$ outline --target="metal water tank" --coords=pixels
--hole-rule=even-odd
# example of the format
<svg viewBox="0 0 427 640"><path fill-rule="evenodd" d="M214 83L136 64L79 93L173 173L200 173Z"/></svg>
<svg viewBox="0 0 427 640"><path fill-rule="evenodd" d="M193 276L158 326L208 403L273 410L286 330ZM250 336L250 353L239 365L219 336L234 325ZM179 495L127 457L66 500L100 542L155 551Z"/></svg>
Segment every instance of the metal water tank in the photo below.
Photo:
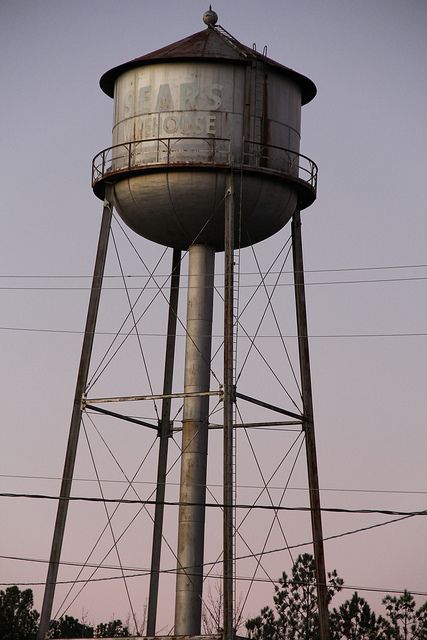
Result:
<svg viewBox="0 0 427 640"><path fill-rule="evenodd" d="M233 170L235 189L239 245L248 246L272 235L285 225L297 207L304 208L314 201L316 194L317 167L310 159L299 154L301 106L315 97L316 89L311 80L239 42L221 27L209 23L206 29L165 47L114 68L104 74L100 82L102 90L114 100L113 145L96 156L93 163L93 189L103 199L106 182L114 182L114 205L125 222L140 235L163 245L184 249L195 243L209 245L218 251L223 250L223 205L227 173Z"/></svg>

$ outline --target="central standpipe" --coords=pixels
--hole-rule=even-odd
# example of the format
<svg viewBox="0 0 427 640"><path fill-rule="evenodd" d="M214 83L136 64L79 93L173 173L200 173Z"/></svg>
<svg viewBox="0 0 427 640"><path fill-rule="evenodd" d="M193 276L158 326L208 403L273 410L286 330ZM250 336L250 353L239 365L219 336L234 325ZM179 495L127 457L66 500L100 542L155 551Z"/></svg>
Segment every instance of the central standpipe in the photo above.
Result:
<svg viewBox="0 0 427 640"><path fill-rule="evenodd" d="M209 396L186 396L184 402L178 540L175 621L175 635L201 635L201 623L206 484L209 405ZM203 245L191 245L189 251L189 265L184 390L184 394L209 392L212 332L214 265L215 252L213 248Z"/></svg>

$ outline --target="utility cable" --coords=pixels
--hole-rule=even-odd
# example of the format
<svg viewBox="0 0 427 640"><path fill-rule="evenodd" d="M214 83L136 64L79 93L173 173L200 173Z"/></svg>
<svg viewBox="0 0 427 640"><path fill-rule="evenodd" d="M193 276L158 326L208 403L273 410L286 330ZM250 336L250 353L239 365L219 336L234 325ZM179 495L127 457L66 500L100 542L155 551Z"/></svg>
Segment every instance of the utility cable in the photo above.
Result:
<svg viewBox="0 0 427 640"><path fill-rule="evenodd" d="M413 517L412 515L392 519L385 522L375 524L329 536L323 538L324 542L352 535L397 523ZM49 560L29 558L14 556L0 555L1 560L2 559L48 564ZM312 546L312 540L307 542L295 544L290 547L293 549L301 548L307 546ZM265 551L263 555L283 552L286 548L278 548ZM143 568L142 573L138 573L128 577L139 577L149 575L150 571ZM63 565L67 565L80 566L79 563L66 561L59 561L58 564ZM240 556L236 560L255 558L256 554ZM121 578L121 576L116 576L112 577L95 579L91 581L109 580ZM44 585L44 582L35 583L33 582L24 586L37 586ZM163 570L159 573L171 574L177 571L172 569L170 570ZM427 593L410 590L415 595L427 595ZM105 566L102 568L117 569L118 567ZM266 580L257 578L257 581L270 582ZM365 589L360 586L359 590L369 590L369 588ZM209 566L213 563L205 563L204 566ZM403 593L403 591L393 590L397 593ZM384 588L383 592L392 591ZM132 569L135 571L141 571L141 569ZM74 581L68 581L65 583L69 584ZM19 583L22 585L25 583Z"/></svg>
<svg viewBox="0 0 427 640"><path fill-rule="evenodd" d="M427 332L395 332L393 333L359 333L337 334L311 334L308 336L299 336L301 337L307 337L311 339L342 339L365 338L389 338L412 337L427 337ZM60 334L83 335L85 332L81 330L49 329L30 327L4 326L0 326L0 331L39 333L56 334ZM128 333L122 333L103 331L96 331L95 334L99 336L128 336ZM152 332L140 332L139 336L155 338L166 338L165 334ZM279 335L265 334L260 334L257 338L270 339L278 339ZM299 335L293 334L283 334L284 338L298 339ZM245 335L240 337L251 340L255 337L244 330ZM176 334L176 338L184 338L186 334ZM222 338L223 336L215 334L211 338ZM242 328L240 322L239 327Z"/></svg>
<svg viewBox="0 0 427 640"><path fill-rule="evenodd" d="M427 491L419 490L404 490L382 489L376 489L368 488L369 489L358 488L360 489L323 487L318 490L322 493L327 492L360 493L374 493L396 495L427 495ZM62 480L60 476L40 476L17 474L0 474L0 478L37 480L58 481ZM74 477L72 482L96 482L95 478L84 478ZM125 480L104 478L100 480L104 483L122 483L126 482ZM253 485L239 484L239 488L244 489L263 489L258 485ZM287 491L309 491L308 487L288 487ZM155 481L134 481L133 484L145 484L156 485ZM270 486L270 489L281 490L283 486ZM214 484L210 483L209 486L214 487L222 487L222 484ZM174 483L167 483L171 486L179 486L178 482ZM91 414L87 410L86 414ZM252 427L245 427L248 429Z"/></svg>
<svg viewBox="0 0 427 640"><path fill-rule="evenodd" d="M416 511L401 511L386 509L358 509L327 507L321 507L319 511L330 513L367 514L394 515L409 517L416 516L423 516L427 515L427 509ZM311 508L307 506L300 506L258 505L255 508L253 504L242 503L235 505L237 509L250 510L254 508L262 510L295 511L306 512L310 512ZM59 500L61 497L56 495L1 492L0 497L9 498L19 498L41 500ZM148 499L146 500L106 498L104 502L111 503L145 505L155 505L157 501ZM102 498L86 496L70 496L67 500L78 502L103 502ZM191 502L184 504L192 506L205 506L209 508L224 508L225 504ZM180 506L180 501L163 501L162 504L169 506Z"/></svg>
<svg viewBox="0 0 427 640"><path fill-rule="evenodd" d="M384 270L405 269L410 269L427 268L427 264L411 264L407 265L395 265L351 267L312 269L304 269L304 273L328 273L343 272L366 271ZM72 274L16 274L1 274L0 278L31 279L79 279L83 278L88 279L92 278L92 275ZM149 277L140 274L126 274L126 278L138 278ZM104 278L110 279L122 277L118 274L104 275ZM257 275L257 272L243 272L243 275ZM169 274L161 274L162 277L167 277ZM284 272L287 273L294 273L292 272Z"/></svg>
<svg viewBox="0 0 427 640"><path fill-rule="evenodd" d="M367 284L394 283L402 282L427 281L427 276L415 276L411 277L391 278L362 279L350 280L314 281L306 281L304 286L308 287L313 286L338 285ZM0 286L0 291L89 291L92 287L50 287ZM240 284L240 289L251 288L259 288L258 283L248 284ZM123 287L102 287L103 291L122 291ZM294 283L279 282L275 287L295 287ZM145 291L156 290L156 286L144 286ZM140 290L140 287L128 287L128 290ZM216 285L220 290L224 287L221 285ZM182 285L182 290L189 287ZM271 287L271 284L266 283L266 286Z"/></svg>

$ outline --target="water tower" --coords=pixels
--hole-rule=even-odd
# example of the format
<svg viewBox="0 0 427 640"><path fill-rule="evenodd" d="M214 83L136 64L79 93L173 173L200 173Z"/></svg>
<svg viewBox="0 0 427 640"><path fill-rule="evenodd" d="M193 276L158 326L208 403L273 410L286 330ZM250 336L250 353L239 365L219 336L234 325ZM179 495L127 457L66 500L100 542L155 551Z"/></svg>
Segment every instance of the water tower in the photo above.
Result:
<svg viewBox="0 0 427 640"><path fill-rule="evenodd" d="M176 325L177 288L173 284L179 273L182 250L189 253L186 339L184 373L181 467L174 636L200 636L210 395L219 393L223 403L223 546L224 640L233 638L233 405L239 397L262 405L262 401L245 397L236 387L233 375L234 303L234 252L272 236L292 219L294 273L303 413L281 412L299 421L305 435L314 549L318 584L321 638L327 640L327 601L311 391L300 224L300 211L312 204L316 196L317 165L299 153L301 106L312 100L317 92L311 80L239 42L218 24L216 14L211 9L202 16L207 28L186 38L107 71L100 80L102 90L114 100L113 144L95 157L93 164L93 191L105 203L81 358L38 640L44 639L51 613L75 461L82 413L88 406L86 388L113 208L134 232L154 242L173 248L172 285L163 392L158 392L163 401L162 417L158 424L159 455L147 634L155 636L165 479L170 431L170 407ZM210 373L215 254L224 251L224 361L221 392L211 390Z"/></svg>

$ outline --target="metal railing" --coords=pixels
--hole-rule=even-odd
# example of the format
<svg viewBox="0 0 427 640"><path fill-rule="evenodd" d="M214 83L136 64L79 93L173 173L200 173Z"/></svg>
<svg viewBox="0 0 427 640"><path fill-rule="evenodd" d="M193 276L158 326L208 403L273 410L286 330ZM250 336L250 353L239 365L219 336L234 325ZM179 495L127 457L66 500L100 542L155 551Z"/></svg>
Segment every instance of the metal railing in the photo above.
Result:
<svg viewBox="0 0 427 640"><path fill-rule="evenodd" d="M231 152L231 140L222 138L182 137L167 137L133 141L116 145L105 149L95 156L92 165L92 185L116 174L136 171L140 169L171 166L191 166L230 167L259 170L287 178L291 177L309 185L316 192L318 167L310 158L292 150L273 145L269 145L245 140L240 151L241 158L237 159Z"/></svg>

